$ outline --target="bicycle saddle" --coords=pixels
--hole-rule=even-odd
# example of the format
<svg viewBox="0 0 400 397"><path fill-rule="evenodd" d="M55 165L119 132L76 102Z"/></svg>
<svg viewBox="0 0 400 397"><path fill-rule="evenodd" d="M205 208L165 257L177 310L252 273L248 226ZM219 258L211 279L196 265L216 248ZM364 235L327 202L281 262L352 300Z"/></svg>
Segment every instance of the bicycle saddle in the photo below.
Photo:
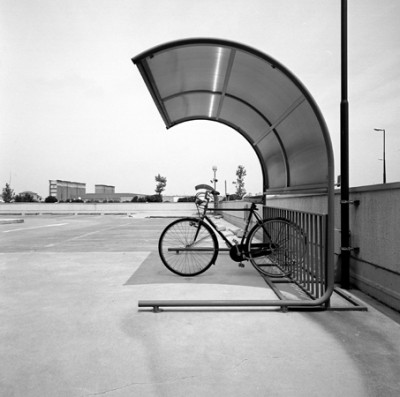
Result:
<svg viewBox="0 0 400 397"><path fill-rule="evenodd" d="M203 189L205 189L209 191L214 195L219 195L220 193L212 188L212 187L206 184L200 184L196 186L195 187L196 190Z"/></svg>

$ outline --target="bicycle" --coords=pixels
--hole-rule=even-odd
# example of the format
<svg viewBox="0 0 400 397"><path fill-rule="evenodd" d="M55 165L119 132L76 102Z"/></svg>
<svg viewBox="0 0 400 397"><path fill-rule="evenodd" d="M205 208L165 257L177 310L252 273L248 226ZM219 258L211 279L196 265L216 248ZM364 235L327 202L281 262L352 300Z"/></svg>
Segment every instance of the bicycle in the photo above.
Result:
<svg viewBox="0 0 400 397"><path fill-rule="evenodd" d="M242 268L244 260L250 261L256 270L263 275L270 277L289 277L298 265L303 262L307 245L307 237L300 227L289 220L280 217L263 219L257 212L257 205L253 202L250 208L232 209L217 209L221 211L249 211L241 240L230 241L218 228L216 224L207 216L207 212L217 211L215 208L210 209L209 204L220 194L210 186L204 184L196 186L196 190L205 189L205 192L200 192L196 194L197 217L185 217L174 221L165 228L160 237L158 247L160 256L163 263L170 271L181 276L195 276L204 272L215 264L219 251L228 251L232 260L239 263ZM222 238L228 248L219 248L217 234ZM256 224L249 230L253 216Z"/></svg>

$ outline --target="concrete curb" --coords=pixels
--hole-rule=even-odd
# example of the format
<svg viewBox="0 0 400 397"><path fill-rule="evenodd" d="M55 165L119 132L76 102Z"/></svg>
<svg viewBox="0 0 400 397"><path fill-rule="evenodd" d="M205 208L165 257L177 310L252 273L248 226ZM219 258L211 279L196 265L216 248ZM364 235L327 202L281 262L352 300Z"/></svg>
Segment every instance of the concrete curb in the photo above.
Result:
<svg viewBox="0 0 400 397"><path fill-rule="evenodd" d="M18 223L22 223L25 221L22 219L0 219L0 224L11 224Z"/></svg>

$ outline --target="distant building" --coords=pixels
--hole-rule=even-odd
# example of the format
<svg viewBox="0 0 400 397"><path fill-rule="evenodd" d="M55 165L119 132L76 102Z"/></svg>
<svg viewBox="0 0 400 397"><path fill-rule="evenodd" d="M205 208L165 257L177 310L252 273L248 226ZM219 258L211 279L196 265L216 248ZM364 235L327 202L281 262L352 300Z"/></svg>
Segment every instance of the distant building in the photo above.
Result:
<svg viewBox="0 0 400 397"><path fill-rule="evenodd" d="M49 196L56 197L58 201L75 200L81 198L86 194L86 184L84 183L67 181L57 180L49 180Z"/></svg>
<svg viewBox="0 0 400 397"><path fill-rule="evenodd" d="M115 186L107 185L100 185L96 184L95 187L95 193L98 194L114 194L115 192Z"/></svg>
<svg viewBox="0 0 400 397"><path fill-rule="evenodd" d="M147 195L132 193L115 193L115 186L110 185L98 184L95 185L95 193L86 193L86 183L73 182L58 180L49 180L49 195L55 197L60 201L81 199L86 202L127 202L136 201L139 199L143 199Z"/></svg>

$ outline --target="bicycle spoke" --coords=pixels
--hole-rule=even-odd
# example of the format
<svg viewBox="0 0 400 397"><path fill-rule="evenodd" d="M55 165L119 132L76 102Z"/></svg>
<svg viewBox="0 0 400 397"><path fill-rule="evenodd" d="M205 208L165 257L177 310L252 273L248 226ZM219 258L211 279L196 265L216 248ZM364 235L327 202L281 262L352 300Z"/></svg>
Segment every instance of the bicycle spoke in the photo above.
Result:
<svg viewBox="0 0 400 397"><path fill-rule="evenodd" d="M160 238L159 247L160 256L167 268L180 275L187 276L191 276L199 274L205 271L215 260L217 253L217 244L212 231L208 226L195 219L181 219L170 224L164 231Z"/></svg>

